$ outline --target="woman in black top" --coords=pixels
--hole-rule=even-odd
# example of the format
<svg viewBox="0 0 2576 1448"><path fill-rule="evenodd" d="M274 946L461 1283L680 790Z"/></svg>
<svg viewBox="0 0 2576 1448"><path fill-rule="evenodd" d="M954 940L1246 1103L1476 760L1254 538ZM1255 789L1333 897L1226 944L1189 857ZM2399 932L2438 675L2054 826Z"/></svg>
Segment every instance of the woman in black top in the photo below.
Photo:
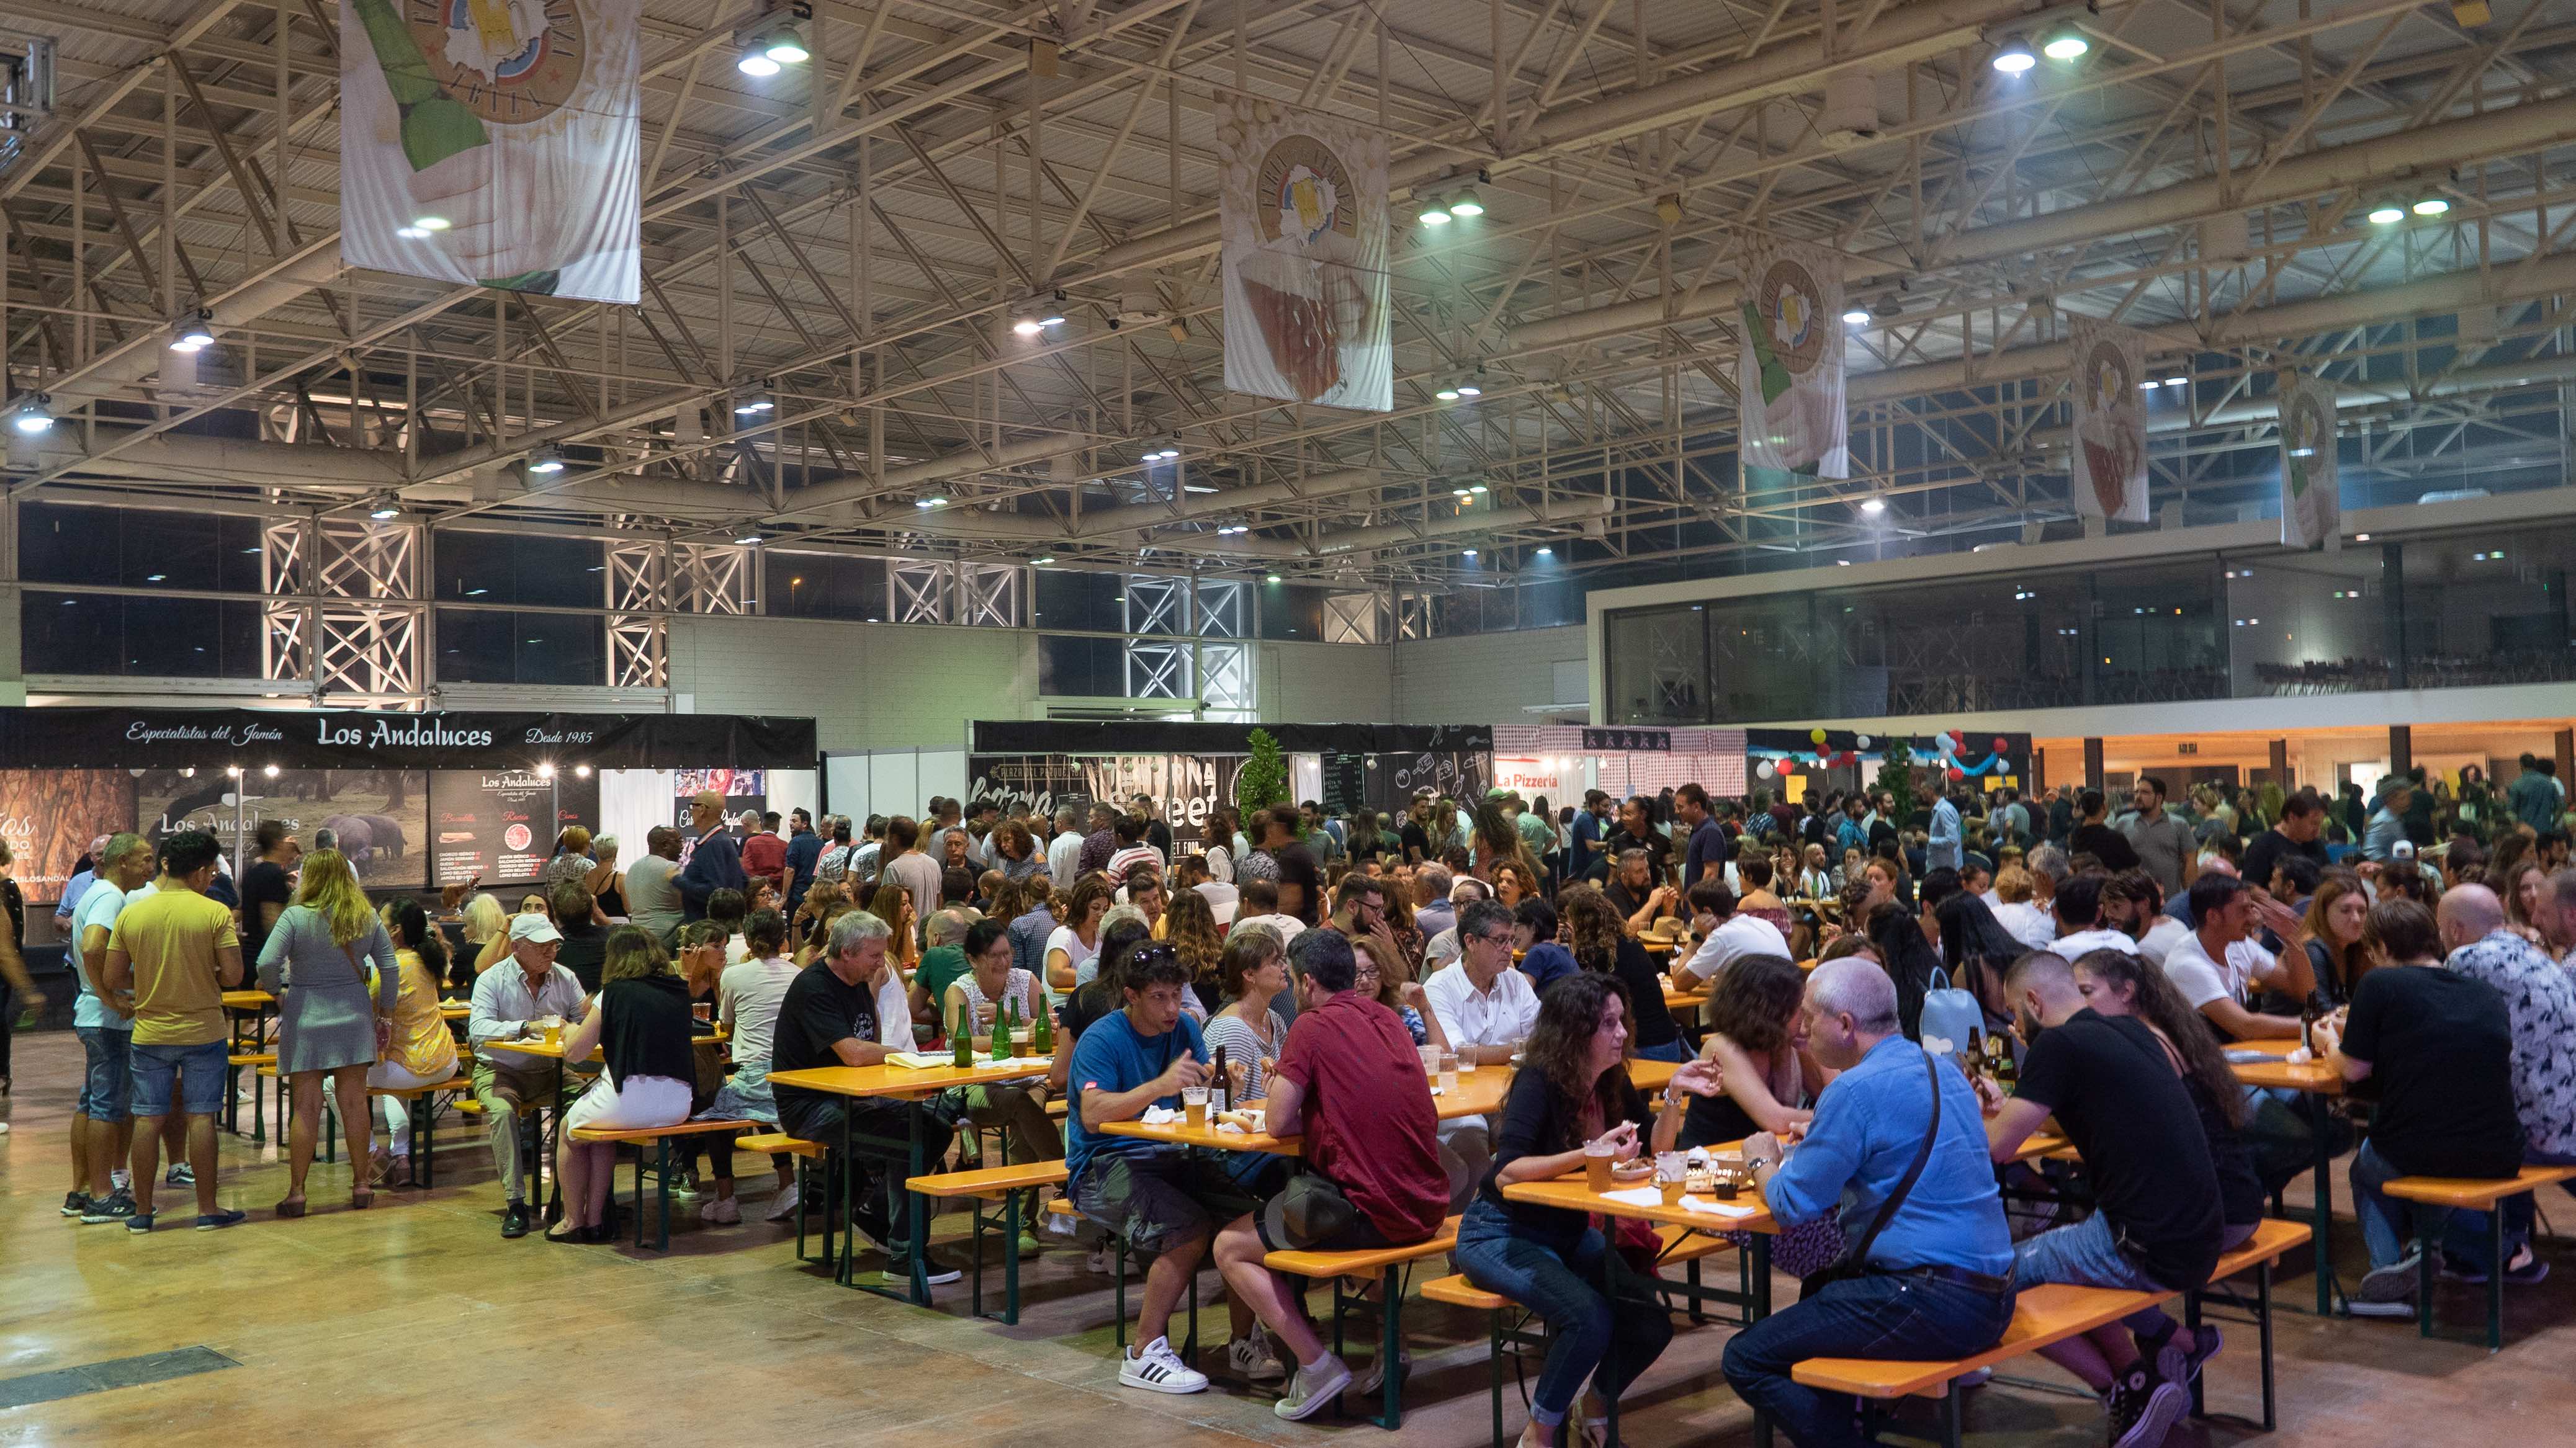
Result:
<svg viewBox="0 0 2576 1448"><path fill-rule="evenodd" d="M1652 1114L1628 1077L1629 1010L1626 993L1614 977L1587 971L1558 981L1545 995L1520 1069L1506 1099L1492 1164L1460 1227L1455 1257L1472 1283L1521 1303L1548 1323L1549 1343L1545 1365L1531 1395L1531 1420L1520 1441L1524 1448L1548 1448L1569 1441L1563 1430L1578 1388L1589 1375L1597 1393L1614 1400L1668 1345L1672 1328L1650 1282L1629 1269L1581 1211L1507 1202L1501 1193L1506 1185L1557 1178L1584 1170L1586 1142L1605 1142L1619 1160L1633 1159L1644 1149L1670 1150L1679 1125L1679 1110L1670 1104ZM1694 1091L1712 1090L1703 1066L1686 1064L1675 1085Z"/></svg>
<svg viewBox="0 0 2576 1448"><path fill-rule="evenodd" d="M1717 976L1704 1012L1708 1027L1699 1058L1717 1069L1723 1086L1717 1094L1690 1100L1677 1142L1683 1148L1738 1142L1758 1131L1783 1137L1813 1118L1800 1054L1805 1044L1800 1024L1804 974L1787 958L1767 955L1739 957Z"/></svg>
<svg viewBox="0 0 2576 1448"><path fill-rule="evenodd" d="M694 1079L688 990L658 940L641 927L623 926L608 935L596 1005L562 1043L566 1061L585 1061L596 1046L603 1054L606 1070L565 1115L561 1173L565 1206L564 1222L547 1234L551 1241L605 1243L615 1238L608 1212L615 1159L615 1144L576 1142L568 1134L578 1127L626 1129L676 1125L690 1116Z"/></svg>
<svg viewBox="0 0 2576 1448"><path fill-rule="evenodd" d="M1641 1058L1679 1062L1688 1059L1688 1049L1664 1001L1659 969L1640 943L1625 932L1623 920L1603 893L1586 882L1569 886L1559 897L1569 946L1578 964L1586 970L1615 977L1626 990L1634 1023L1633 1050Z"/></svg>

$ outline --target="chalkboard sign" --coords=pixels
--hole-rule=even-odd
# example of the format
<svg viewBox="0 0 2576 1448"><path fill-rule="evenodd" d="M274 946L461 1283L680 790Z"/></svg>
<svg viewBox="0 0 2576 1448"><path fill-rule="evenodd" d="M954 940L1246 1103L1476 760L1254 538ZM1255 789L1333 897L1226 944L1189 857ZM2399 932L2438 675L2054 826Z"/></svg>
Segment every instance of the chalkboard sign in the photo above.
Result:
<svg viewBox="0 0 2576 1448"><path fill-rule="evenodd" d="M1355 813L1368 802L1366 756L1356 752L1325 750L1321 755L1321 803L1328 816L1339 818Z"/></svg>

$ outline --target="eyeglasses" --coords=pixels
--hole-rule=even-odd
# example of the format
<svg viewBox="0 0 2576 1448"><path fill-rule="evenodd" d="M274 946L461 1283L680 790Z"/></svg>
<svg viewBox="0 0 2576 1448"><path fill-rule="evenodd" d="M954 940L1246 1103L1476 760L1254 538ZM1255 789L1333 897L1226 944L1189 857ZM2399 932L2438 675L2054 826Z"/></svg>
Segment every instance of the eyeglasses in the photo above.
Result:
<svg viewBox="0 0 2576 1448"><path fill-rule="evenodd" d="M1130 958L1140 963L1151 960L1178 960L1177 948L1167 943L1158 943L1136 948L1132 953Z"/></svg>

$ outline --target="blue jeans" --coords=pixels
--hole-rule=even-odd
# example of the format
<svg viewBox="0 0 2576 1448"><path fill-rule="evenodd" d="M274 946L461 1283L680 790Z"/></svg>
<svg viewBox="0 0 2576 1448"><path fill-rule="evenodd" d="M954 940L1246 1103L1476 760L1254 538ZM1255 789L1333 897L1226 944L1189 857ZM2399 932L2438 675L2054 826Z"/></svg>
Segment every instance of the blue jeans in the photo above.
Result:
<svg viewBox="0 0 2576 1448"><path fill-rule="evenodd" d="M2160 1292L2170 1290L2119 1249L2112 1224L2105 1213L2097 1211L2081 1221L2042 1232L2017 1243L2012 1275L2015 1292L2046 1282L2131 1291ZM2152 1340L2162 1337L2170 1320L2160 1308L2151 1306L2122 1320L2132 1332Z"/></svg>
<svg viewBox="0 0 2576 1448"><path fill-rule="evenodd" d="M1480 1197L1467 1208L1454 1256L1467 1277L1479 1288L1508 1297L1537 1314L1550 1328L1545 1363L1531 1396L1532 1421L1552 1426L1565 1420L1587 1375L1605 1398L1615 1400L1659 1356L1672 1338L1672 1326L1650 1283L1610 1252L1601 1232L1588 1229L1564 1249L1521 1232L1506 1213ZM1616 1301L1603 1295L1605 1258Z"/></svg>
<svg viewBox="0 0 2576 1448"><path fill-rule="evenodd" d="M1798 1448L1857 1448L1864 1443L1849 1395L1823 1393L1792 1382L1794 1364L1814 1357L1853 1357L1898 1360L1950 1359L1988 1350L1998 1342L2012 1318L2014 1295L1985 1293L1962 1285L1917 1277L1876 1274L1838 1282L1736 1334L1723 1353L1723 1374L1739 1396L1758 1410L1769 1414Z"/></svg>
<svg viewBox="0 0 2576 1448"><path fill-rule="evenodd" d="M2448 1217L2440 1229L2440 1246L2445 1255L2463 1262L2499 1267L2490 1263L2490 1224L2486 1212L2432 1208L2388 1198L2377 1193L2378 1184L2402 1174L2391 1169L2365 1142L2351 1169L2351 1182L2374 1267L2401 1261L2410 1243L2407 1231L2409 1210ZM2509 1263L2529 1242L2536 1220L2536 1193L2525 1193L2502 1201L2505 1258ZM2525 1149L2524 1165L2576 1165L2576 1157ZM2383 1261L2378 1243L2372 1236L2372 1210L2385 1214L2381 1224L2391 1240L2390 1255ZM2366 1191L2364 1154L2370 1162Z"/></svg>
<svg viewBox="0 0 2576 1448"><path fill-rule="evenodd" d="M131 1112L136 1118L159 1119L170 1114L175 1080L182 1115L211 1115L221 1109L224 1099L229 1048L224 1040L194 1045L135 1044L131 1046Z"/></svg>
<svg viewBox="0 0 2576 1448"><path fill-rule="evenodd" d="M84 1082L76 1110L94 1122L112 1124L124 1122L129 1116L132 1090L130 1030L101 1027L78 1027L75 1033L84 1047L86 1062Z"/></svg>
<svg viewBox="0 0 2576 1448"><path fill-rule="evenodd" d="M1638 1046L1633 1054L1639 1059L1680 1064L1692 1059L1693 1054L1686 1042L1677 1036L1674 1040L1661 1046L1650 1047Z"/></svg>

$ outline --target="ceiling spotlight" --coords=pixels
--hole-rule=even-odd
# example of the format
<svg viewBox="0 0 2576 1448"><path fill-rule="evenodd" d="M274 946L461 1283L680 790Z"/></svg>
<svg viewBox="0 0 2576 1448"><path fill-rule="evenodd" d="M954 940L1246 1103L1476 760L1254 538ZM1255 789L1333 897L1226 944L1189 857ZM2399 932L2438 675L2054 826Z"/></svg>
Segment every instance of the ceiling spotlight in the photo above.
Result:
<svg viewBox="0 0 2576 1448"><path fill-rule="evenodd" d="M1861 511L1866 515L1875 516L1883 513L1887 506L1885 499L1873 497L1864 500L1859 506Z"/></svg>
<svg viewBox="0 0 2576 1448"><path fill-rule="evenodd" d="M2082 34L2071 27L2059 29L2047 38L2042 47L2042 53L2051 60L2061 62L2072 62L2089 52L2089 42Z"/></svg>
<svg viewBox="0 0 2576 1448"><path fill-rule="evenodd" d="M1842 319L1847 325L1858 326L1865 325L1872 320L1872 313L1866 308L1856 305L1847 309L1842 315Z"/></svg>
<svg viewBox="0 0 2576 1448"><path fill-rule="evenodd" d="M1542 544L1536 548L1534 556L1541 557L1553 557L1553 550L1551 546Z"/></svg>
<svg viewBox="0 0 2576 1448"><path fill-rule="evenodd" d="M763 49L745 49L737 60L737 68L741 73L758 78L766 78L779 74L782 68L780 63L769 58Z"/></svg>
<svg viewBox="0 0 2576 1448"><path fill-rule="evenodd" d="M949 500L944 495L933 494L920 497L915 500L916 508L924 510L936 509L945 506Z"/></svg>
<svg viewBox="0 0 2576 1448"><path fill-rule="evenodd" d="M1467 499L1473 497L1472 490L1466 487L1453 488L1453 496L1460 499Z"/></svg>
<svg viewBox="0 0 2576 1448"><path fill-rule="evenodd" d="M547 475L563 472L567 465L559 450L550 444L535 449L528 455L525 466L527 473Z"/></svg>
<svg viewBox="0 0 2576 1448"><path fill-rule="evenodd" d="M2372 224L2383 226L2392 225L2403 220L2406 213L2405 209L2393 201L2384 201L2371 208L2366 217Z"/></svg>
<svg viewBox="0 0 2576 1448"><path fill-rule="evenodd" d="M1457 385L1458 395L1463 398L1472 398L1480 396L1482 392L1481 386L1472 380L1462 379Z"/></svg>
<svg viewBox="0 0 2576 1448"><path fill-rule="evenodd" d="M11 425L18 433L31 436L44 433L53 426L55 420L48 408L49 396L41 392L28 395L10 414Z"/></svg>
<svg viewBox="0 0 2576 1448"><path fill-rule="evenodd" d="M1033 317L1024 317L1015 321L1012 329L1015 334L1024 337L1034 337L1043 330L1043 324Z"/></svg>
<svg viewBox="0 0 2576 1448"><path fill-rule="evenodd" d="M401 508L397 496L391 493L386 493L378 496L370 506L367 515L370 519L380 521L390 520L401 515Z"/></svg>
<svg viewBox="0 0 2576 1448"><path fill-rule="evenodd" d="M170 350L183 352L195 352L211 345L215 341L210 310L200 307L183 314L173 325Z"/></svg>
<svg viewBox="0 0 2576 1448"><path fill-rule="evenodd" d="M1176 459L1181 453L1177 440L1169 437L1147 439L1139 448L1139 460L1148 464Z"/></svg>
<svg viewBox="0 0 2576 1448"><path fill-rule="evenodd" d="M1042 566L1054 563L1055 559L1053 555L1043 555L1032 559L1032 566Z"/></svg>
<svg viewBox="0 0 2576 1448"><path fill-rule="evenodd" d="M1483 215L1485 209L1473 187L1462 187L1454 196L1449 205L1450 214L1455 217L1466 218Z"/></svg>
<svg viewBox="0 0 2576 1448"><path fill-rule="evenodd" d="M1462 550L1462 557L1469 559L1473 559L1479 556L1477 549L1470 547Z"/></svg>
<svg viewBox="0 0 2576 1448"><path fill-rule="evenodd" d="M1221 536L1228 536L1244 534L1248 531L1248 524L1237 522L1220 526L1216 531Z"/></svg>
<svg viewBox="0 0 2576 1448"><path fill-rule="evenodd" d="M1270 573L1265 576L1265 582L1272 584L1277 584L1282 582L1282 576L1276 573Z"/></svg>
<svg viewBox="0 0 2576 1448"><path fill-rule="evenodd" d="M1990 61L1995 70L2003 74L2017 76L2030 70L2036 65L2037 59L2026 41L2020 35L2011 35L2004 40Z"/></svg>
<svg viewBox="0 0 2576 1448"><path fill-rule="evenodd" d="M755 531L749 531L732 539L736 546L748 546L757 544L762 541L762 535Z"/></svg>
<svg viewBox="0 0 2576 1448"><path fill-rule="evenodd" d="M776 406L775 399L767 389L755 388L739 396L734 403L733 412L738 416L755 416L773 411Z"/></svg>
<svg viewBox="0 0 2576 1448"><path fill-rule="evenodd" d="M764 52L767 59L782 65L802 64L810 60L810 53L803 41L799 24L790 19L772 32L768 39Z"/></svg>
<svg viewBox="0 0 2576 1448"><path fill-rule="evenodd" d="M1443 382L1434 392L1435 399L1443 401L1457 401L1461 395L1460 390L1454 382Z"/></svg>
<svg viewBox="0 0 2576 1448"><path fill-rule="evenodd" d="M1417 222L1427 227L1436 227L1449 224L1452 219L1452 212L1434 194L1422 198L1418 203Z"/></svg>
<svg viewBox="0 0 2576 1448"><path fill-rule="evenodd" d="M771 13L738 34L739 45L737 69L744 74L758 78L778 75L784 66L802 64L811 59L801 24L811 9L800 3Z"/></svg>
<svg viewBox="0 0 2576 1448"><path fill-rule="evenodd" d="M413 228L423 233L441 232L451 228L452 222L444 216L435 214L424 214L414 217L412 224Z"/></svg>
<svg viewBox="0 0 2576 1448"><path fill-rule="evenodd" d="M2154 392L2163 384L2155 379L2144 379L2138 385L2139 390L2143 392Z"/></svg>
<svg viewBox="0 0 2576 1448"><path fill-rule="evenodd" d="M2163 379L2163 385L2167 387L2182 387L2188 385L2189 380L2188 376L2171 376Z"/></svg>
<svg viewBox="0 0 2576 1448"><path fill-rule="evenodd" d="M1898 292L1893 290L1881 294L1870 305L1871 314L1881 320L1894 319L1902 314L1903 305Z"/></svg>
<svg viewBox="0 0 2576 1448"><path fill-rule="evenodd" d="M2444 198L2437 196L2431 196L2415 201L2411 208L2415 215L2429 217L2445 214L2450 208L2450 203Z"/></svg>
<svg viewBox="0 0 2576 1448"><path fill-rule="evenodd" d="M1488 485L1481 483L1471 485L1470 492L1476 495L1484 495L1489 493L1490 489Z"/></svg>

